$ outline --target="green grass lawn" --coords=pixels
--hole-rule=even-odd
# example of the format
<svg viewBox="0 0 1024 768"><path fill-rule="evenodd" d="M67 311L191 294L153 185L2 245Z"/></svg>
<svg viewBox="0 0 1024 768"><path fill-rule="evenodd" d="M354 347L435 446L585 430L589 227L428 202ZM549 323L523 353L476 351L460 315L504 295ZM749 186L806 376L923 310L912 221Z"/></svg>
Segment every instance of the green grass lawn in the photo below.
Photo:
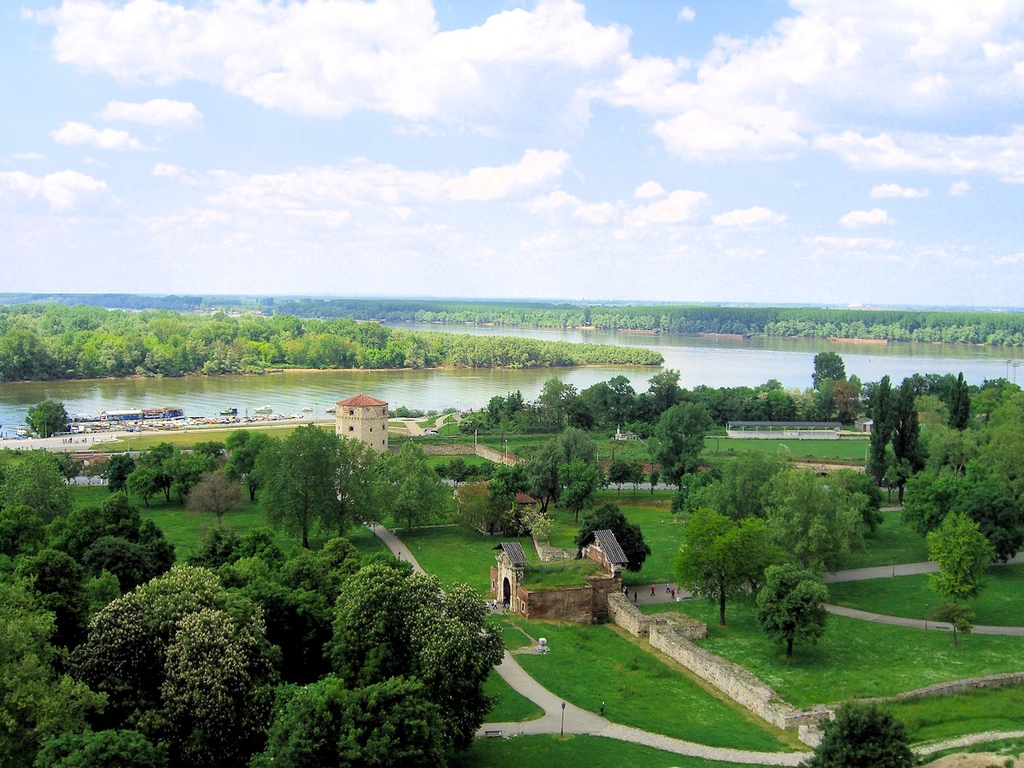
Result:
<svg viewBox="0 0 1024 768"><path fill-rule="evenodd" d="M585 766L589 768L621 768L625 766L643 766L647 768L735 768L735 764L682 756L645 746L595 736L573 735L563 737L552 736L519 736L505 740L499 739L476 739L468 751L455 754L448 764L453 768L551 768L555 766Z"/></svg>
<svg viewBox="0 0 1024 768"><path fill-rule="evenodd" d="M149 507L137 504L143 519L150 519L159 526L168 540L175 546L177 562L183 562L195 551L203 537L217 522L213 515L192 512L175 501L167 502L161 497L151 500ZM265 515L258 505L247 500L223 517L225 527L242 535L256 527L266 527ZM366 528L359 526L348 531L346 537L365 555L386 551L384 545ZM101 505L110 495L105 486L73 486L76 507ZM286 553L298 545L299 541L279 533L274 537L277 543ZM310 537L311 548L319 548L331 537L320 535Z"/></svg>
<svg viewBox="0 0 1024 768"><path fill-rule="evenodd" d="M605 715L612 721L679 738L717 746L769 751L784 750L787 744L780 732L774 731L741 707L709 693L676 667L664 662L644 648L631 642L606 625L584 626L532 621L522 624L533 637L546 636L551 652L543 655L527 653L518 654L516 658L526 671L552 692L581 707L596 712L605 702Z"/></svg>
<svg viewBox="0 0 1024 768"><path fill-rule="evenodd" d="M843 560L841 569L850 569L889 565L894 562L901 563L923 562L929 560L926 539L910 527L902 523L902 510L888 510L882 513L885 521L877 527L875 536L865 539L865 548L848 554Z"/></svg>
<svg viewBox="0 0 1024 768"><path fill-rule="evenodd" d="M816 644L796 644L793 659L786 659L784 645L773 643L759 630L752 605L731 602L727 609L728 627L717 626L717 608L704 599L675 604L665 604L642 608L645 613L680 610L708 622L709 638L699 642L704 647L747 668L789 702L799 707L867 697L885 697L946 681L1024 670L1024 638L978 635L960 636L960 648L954 647L950 634L880 624L830 615L823 638Z"/></svg>
<svg viewBox="0 0 1024 768"><path fill-rule="evenodd" d="M524 722L542 717L544 713L543 709L513 689L496 671L492 671L485 682L484 689L488 695L497 696L497 702L486 718L486 722Z"/></svg>
<svg viewBox="0 0 1024 768"><path fill-rule="evenodd" d="M927 574L841 583L829 585L830 598L833 603L876 613L922 619L936 606L938 598L930 588ZM1021 600L1021 591L1024 586L1024 564L991 566L986 575L987 585L976 599L970 601L970 608L976 612L974 624L1001 626L1024 626L1024 604Z"/></svg>
<svg viewBox="0 0 1024 768"><path fill-rule="evenodd" d="M744 439L713 436L705 439L704 457L710 460L723 459L745 452L757 452L783 456L798 460L832 461L854 465L863 465L865 461L865 452L868 446L868 438L845 437L838 440L778 440Z"/></svg>
<svg viewBox="0 0 1024 768"><path fill-rule="evenodd" d="M495 563L496 552L492 549L502 541L516 540L509 537L491 537L457 526L444 526L418 529L410 533L400 529L398 535L420 564L427 572L438 576L443 585L459 582L468 584L482 595L490 594L490 566ZM519 539L531 562L536 562L531 539Z"/></svg>
<svg viewBox="0 0 1024 768"><path fill-rule="evenodd" d="M1024 730L1024 686L1007 686L1002 688L986 689L950 696L922 697L889 705L895 715L905 722L911 741L916 742L943 740L967 734L992 731L1003 732Z"/></svg>

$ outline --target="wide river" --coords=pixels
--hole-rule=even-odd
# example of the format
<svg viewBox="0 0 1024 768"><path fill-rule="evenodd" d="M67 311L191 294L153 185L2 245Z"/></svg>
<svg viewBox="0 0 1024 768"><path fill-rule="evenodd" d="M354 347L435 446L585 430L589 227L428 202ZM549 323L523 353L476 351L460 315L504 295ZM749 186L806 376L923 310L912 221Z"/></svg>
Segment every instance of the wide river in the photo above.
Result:
<svg viewBox="0 0 1024 768"><path fill-rule="evenodd" d="M526 399L536 399L545 381L555 376L581 390L619 374L626 376L638 392L647 390L648 380L661 369L652 367L601 366L588 368L525 370L326 371L237 376L15 383L0 387L0 424L7 435L24 422L28 407L47 398L61 400L69 413L93 413L110 410L172 406L182 407L188 416L214 416L223 408L236 407L241 416L267 404L278 413L302 413L324 418L327 405L362 392L387 401L393 409L400 406L423 410L474 409L484 406L492 396L520 390ZM909 343L875 344L797 339L719 339L619 333L454 326L401 325L405 328L491 335L511 335L545 339L641 346L656 349L665 357L664 367L679 370L681 386L756 386L774 378L788 388L809 388L815 353L834 350L843 357L848 375L857 375L864 381L876 381L888 373L896 385L911 373L963 373L970 384L981 384L984 380L1005 377L1015 381L1019 359L1007 360L1007 352L999 348Z"/></svg>

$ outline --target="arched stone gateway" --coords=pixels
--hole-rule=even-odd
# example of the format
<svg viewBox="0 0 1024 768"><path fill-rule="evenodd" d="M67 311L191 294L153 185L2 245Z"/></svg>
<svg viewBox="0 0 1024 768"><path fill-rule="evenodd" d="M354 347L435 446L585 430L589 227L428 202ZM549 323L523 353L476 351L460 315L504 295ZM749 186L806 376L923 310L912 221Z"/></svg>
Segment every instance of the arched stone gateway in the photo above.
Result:
<svg viewBox="0 0 1024 768"><path fill-rule="evenodd" d="M519 542L502 542L494 548L498 553L496 558L497 562L496 566L492 566L491 581L492 591L501 602L505 609L515 613L521 612L521 607L518 595L527 562L525 554Z"/></svg>

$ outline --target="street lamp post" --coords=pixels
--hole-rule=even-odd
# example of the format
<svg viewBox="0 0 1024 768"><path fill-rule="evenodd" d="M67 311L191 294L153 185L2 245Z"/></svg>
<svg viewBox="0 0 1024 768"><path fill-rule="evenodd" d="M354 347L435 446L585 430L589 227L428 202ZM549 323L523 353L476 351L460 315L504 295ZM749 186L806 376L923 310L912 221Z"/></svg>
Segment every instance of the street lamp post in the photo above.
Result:
<svg viewBox="0 0 1024 768"><path fill-rule="evenodd" d="M561 703L561 719L560 732L560 736L564 736L564 716L566 704L563 700Z"/></svg>

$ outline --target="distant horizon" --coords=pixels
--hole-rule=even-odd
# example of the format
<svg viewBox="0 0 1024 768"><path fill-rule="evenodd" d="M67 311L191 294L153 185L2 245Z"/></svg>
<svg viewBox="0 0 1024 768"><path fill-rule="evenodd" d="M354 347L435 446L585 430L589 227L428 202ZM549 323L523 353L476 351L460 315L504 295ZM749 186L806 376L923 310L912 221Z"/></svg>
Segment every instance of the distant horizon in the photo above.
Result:
<svg viewBox="0 0 1024 768"><path fill-rule="evenodd" d="M1024 306L911 305L907 304L841 304L675 300L548 298L467 297L438 295L428 296L386 295L234 293L168 292L137 291L133 292L32 292L0 292L0 304L13 304L25 302L8 302L8 298L33 297L30 301L60 297L128 296L142 298L197 297L202 299L247 300L273 299L302 300L404 301L518 304L545 304L575 306L686 306L826 309L861 311L910 311L1024 313Z"/></svg>

